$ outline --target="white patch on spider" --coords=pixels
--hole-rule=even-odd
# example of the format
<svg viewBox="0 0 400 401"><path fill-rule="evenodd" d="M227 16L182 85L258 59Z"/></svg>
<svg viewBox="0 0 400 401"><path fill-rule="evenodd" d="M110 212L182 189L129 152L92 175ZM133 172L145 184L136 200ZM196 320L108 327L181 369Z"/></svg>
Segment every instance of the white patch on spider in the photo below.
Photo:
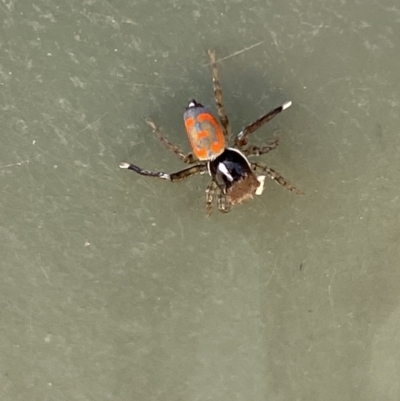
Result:
<svg viewBox="0 0 400 401"><path fill-rule="evenodd" d="M233 177L230 174L228 170L224 164L223 163L219 163L217 169L224 175L228 178L228 180L232 182L233 181Z"/></svg>
<svg viewBox="0 0 400 401"><path fill-rule="evenodd" d="M243 137L243 130L241 131L237 134L237 138L240 139Z"/></svg>
<svg viewBox="0 0 400 401"><path fill-rule="evenodd" d="M119 167L122 169L128 169L130 165L129 163L120 163Z"/></svg>
<svg viewBox="0 0 400 401"><path fill-rule="evenodd" d="M265 180L266 176L264 175L259 175L261 176L257 176L257 180L261 183L260 184L255 193L257 195L261 195L263 192L265 185Z"/></svg>
<svg viewBox="0 0 400 401"><path fill-rule="evenodd" d="M170 174L164 173L162 173L158 176L162 179L170 180Z"/></svg>
<svg viewBox="0 0 400 401"><path fill-rule="evenodd" d="M282 106L282 111L287 109L288 108L292 105L292 101L289 101L285 102Z"/></svg>
<svg viewBox="0 0 400 401"><path fill-rule="evenodd" d="M191 101L188 106L189 108L194 107L195 107L195 103L192 101Z"/></svg>

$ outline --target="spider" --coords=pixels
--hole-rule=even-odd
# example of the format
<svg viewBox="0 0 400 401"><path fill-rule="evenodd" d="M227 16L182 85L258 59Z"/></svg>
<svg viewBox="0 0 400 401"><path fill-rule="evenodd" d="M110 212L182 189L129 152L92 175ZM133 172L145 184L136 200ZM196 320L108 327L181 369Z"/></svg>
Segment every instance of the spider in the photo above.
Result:
<svg viewBox="0 0 400 401"><path fill-rule="evenodd" d="M248 157L266 154L278 146L278 137L263 147L253 146L248 146L248 136L277 115L291 106L291 101L286 102L282 105L270 111L240 131L236 136L232 147L227 147L231 133L231 128L224 106L216 59L216 54L214 50L209 50L208 53L211 60L214 96L221 125L207 108L193 99L189 103L184 114L184 122L187 134L193 151L186 155L177 145L168 141L162 134L160 130L151 119L146 120L160 141L181 160L191 166L175 173L156 172L143 169L133 164L127 163L121 163L119 168L132 170L138 174L149 177L153 177L172 182L180 181L196 174L203 174L207 172L212 177L206 189L206 202L207 214L211 214L213 202L216 194L218 192L217 202L219 211L226 213L230 211L232 206L239 204L263 192L266 175L292 192L302 194L300 190L286 180L275 170L261 163L251 162ZM258 175L257 171L263 173Z"/></svg>

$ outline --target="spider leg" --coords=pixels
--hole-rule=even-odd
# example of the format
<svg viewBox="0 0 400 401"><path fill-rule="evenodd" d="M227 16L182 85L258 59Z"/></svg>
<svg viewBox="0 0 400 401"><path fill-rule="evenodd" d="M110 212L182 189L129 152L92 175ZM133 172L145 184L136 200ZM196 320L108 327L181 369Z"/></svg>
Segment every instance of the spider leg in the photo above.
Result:
<svg viewBox="0 0 400 401"><path fill-rule="evenodd" d="M210 215L212 211L212 206L215 195L218 191L218 195L217 202L219 211L224 213L228 213L231 209L231 203L226 196L226 194L222 192L215 181L211 180L208 184L206 190L206 204L207 216L211 216Z"/></svg>
<svg viewBox="0 0 400 401"><path fill-rule="evenodd" d="M275 170L264 165L265 164L251 162L253 163L251 163L253 170L261 169L264 172L273 180L290 191L291 191L297 194L302 195L304 194L301 190L297 188L283 177L280 173Z"/></svg>
<svg viewBox="0 0 400 401"><path fill-rule="evenodd" d="M290 107L293 102L289 101L262 116L254 122L250 124L237 134L235 141L235 145L240 149L247 144L247 136L255 131L263 125L269 121L284 110Z"/></svg>
<svg viewBox="0 0 400 401"><path fill-rule="evenodd" d="M230 201L225 194L221 191L218 195L218 207L219 211L224 212L222 213L227 213L231 211L231 207L232 205Z"/></svg>
<svg viewBox="0 0 400 401"><path fill-rule="evenodd" d="M218 188L217 183L213 180L211 180L208 184L206 188L206 208L207 216L211 215L212 210L212 206L215 194Z"/></svg>
<svg viewBox="0 0 400 401"><path fill-rule="evenodd" d="M147 124L152 128L154 132L157 136L159 140L163 143L165 147L176 154L178 158L184 162L184 163L191 164L196 162L197 160L193 155L192 153L187 154L187 155L182 151L180 147L172 143L165 138L162 134L159 128L150 118L146 119Z"/></svg>
<svg viewBox="0 0 400 401"><path fill-rule="evenodd" d="M222 90L220 82L218 73L218 69L216 61L216 54L215 50L208 50L208 53L211 60L212 67L214 96L218 112L219 117L221 122L226 140L229 141L231 134L231 129L230 125L225 109L223 102Z"/></svg>
<svg viewBox="0 0 400 401"><path fill-rule="evenodd" d="M173 182L179 181L187 178L195 174L202 173L207 170L207 164L198 164L177 172L171 174L163 172L155 172L143 169L135 165L127 163L120 163L119 168L131 170L141 175L151 177L157 178Z"/></svg>
<svg viewBox="0 0 400 401"><path fill-rule="evenodd" d="M255 146L250 146L244 149L242 149L242 151L246 156L250 156L254 155L255 156L259 156L267 153L273 150L278 146L279 142L279 138L275 138L274 140L269 143L265 146L261 147Z"/></svg>

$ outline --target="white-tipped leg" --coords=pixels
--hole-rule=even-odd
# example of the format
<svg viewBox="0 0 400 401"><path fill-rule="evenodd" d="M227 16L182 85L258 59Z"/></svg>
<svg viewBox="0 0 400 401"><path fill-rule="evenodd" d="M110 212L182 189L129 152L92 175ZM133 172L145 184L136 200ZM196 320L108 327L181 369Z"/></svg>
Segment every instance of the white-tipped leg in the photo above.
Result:
<svg viewBox="0 0 400 401"><path fill-rule="evenodd" d="M163 172L159 172L146 170L139 167L135 165L123 162L124 163L120 163L120 168L125 169L131 170L141 175L145 176L158 178L164 180L170 181L172 182L181 180L189 177L195 174L201 174L207 170L207 164L198 164L177 172L170 174Z"/></svg>
<svg viewBox="0 0 400 401"><path fill-rule="evenodd" d="M282 111L287 109L288 108L292 105L292 101L289 101L285 102L282 106Z"/></svg>
<svg viewBox="0 0 400 401"><path fill-rule="evenodd" d="M267 113L251 124L246 127L241 131L239 133L236 137L235 142L236 147L240 149L247 145L247 136L255 131L263 125L269 121L284 110L288 109L292 105L292 101L287 101L280 106L274 109Z"/></svg>

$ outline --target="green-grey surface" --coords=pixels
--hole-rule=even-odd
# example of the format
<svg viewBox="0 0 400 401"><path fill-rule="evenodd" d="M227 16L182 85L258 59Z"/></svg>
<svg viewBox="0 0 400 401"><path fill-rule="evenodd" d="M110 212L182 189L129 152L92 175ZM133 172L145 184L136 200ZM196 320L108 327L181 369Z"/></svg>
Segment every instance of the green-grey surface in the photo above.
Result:
<svg viewBox="0 0 400 401"><path fill-rule="evenodd" d="M1 401L50 400L176 400L367 401L400 399L400 238L399 209L400 5L390 1L197 1L171 0L160 1L54 0L21 1L1 0L0 5L0 210L0 397ZM206 105L214 105L207 48L217 48L226 105L235 133L262 113L290 99L294 105L253 136L252 142L262 144L280 132L280 147L263 158L306 193L301 198L270 181L263 195L225 215L216 212L207 220L204 210L205 175L177 185L144 178L117 168L120 161L130 161L149 169L176 171L183 165L157 141L144 119L151 115L172 141L189 150L182 124L182 111L192 96Z"/></svg>

